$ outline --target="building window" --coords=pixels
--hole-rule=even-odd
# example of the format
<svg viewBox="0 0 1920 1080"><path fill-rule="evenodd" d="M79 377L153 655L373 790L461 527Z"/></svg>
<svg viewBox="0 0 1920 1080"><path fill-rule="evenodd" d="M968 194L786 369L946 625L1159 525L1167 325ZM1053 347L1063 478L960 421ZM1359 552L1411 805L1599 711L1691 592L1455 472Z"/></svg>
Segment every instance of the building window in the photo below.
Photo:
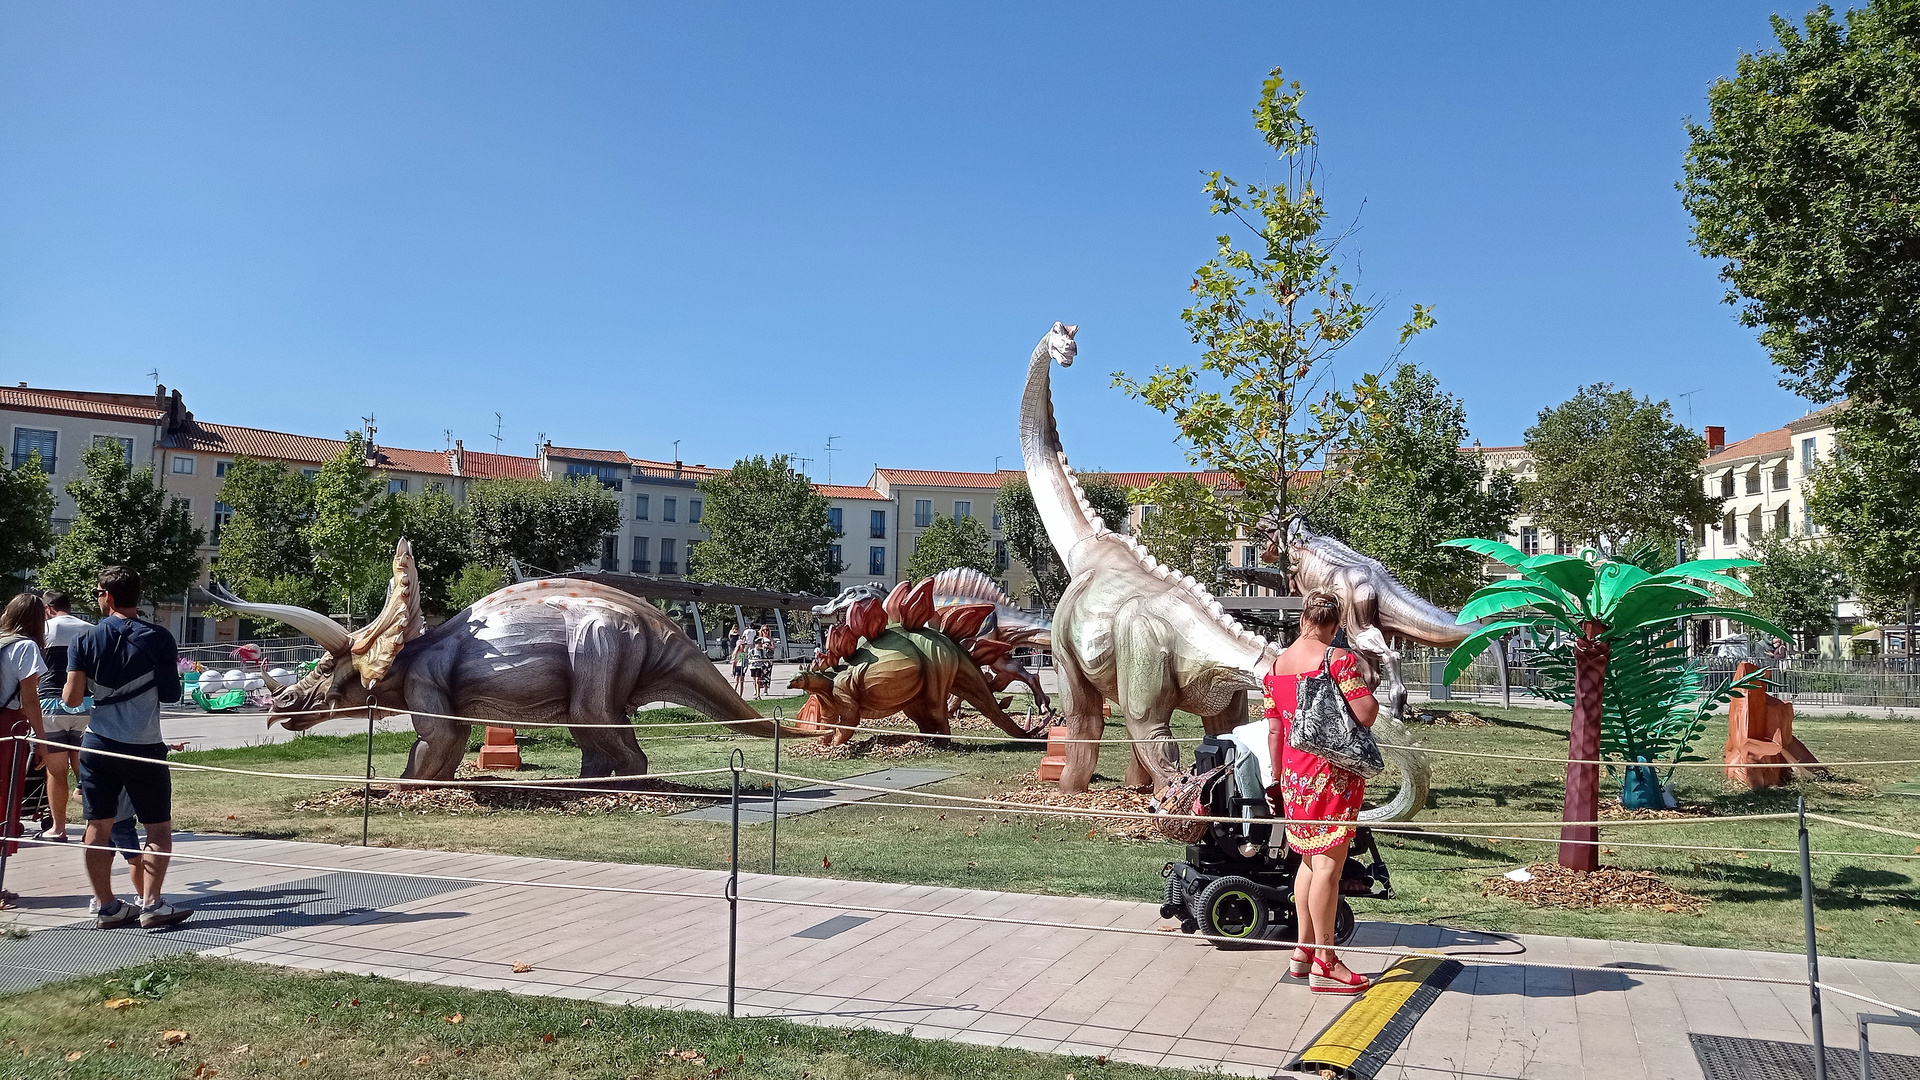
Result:
<svg viewBox="0 0 1920 1080"><path fill-rule="evenodd" d="M992 522L991 527L993 531L998 532L1003 530L1003 515L996 509L992 515Z"/></svg>
<svg viewBox="0 0 1920 1080"><path fill-rule="evenodd" d="M447 488L445 483L438 481L430 481L427 486L427 491L434 494L446 494Z"/></svg>
<svg viewBox="0 0 1920 1080"><path fill-rule="evenodd" d="M1574 554L1572 542L1556 534L1554 545L1554 553L1560 555L1569 555Z"/></svg>
<svg viewBox="0 0 1920 1080"><path fill-rule="evenodd" d="M1748 515L1746 533L1750 542L1761 537L1764 531L1763 511L1756 506Z"/></svg>
<svg viewBox="0 0 1920 1080"><path fill-rule="evenodd" d="M686 572L689 577L696 573L696 551L701 541L690 538L686 544Z"/></svg>
<svg viewBox="0 0 1920 1080"><path fill-rule="evenodd" d="M216 502L213 514L211 536L210 542L212 546L218 547L221 541L221 536L225 525L232 520L234 512L232 507L222 502Z"/></svg>
<svg viewBox="0 0 1920 1080"><path fill-rule="evenodd" d="M1761 471L1757 463L1748 472L1745 479L1745 493L1749 495L1759 494L1761 490Z"/></svg>
<svg viewBox="0 0 1920 1080"><path fill-rule="evenodd" d="M23 468L34 453L38 453L42 471L49 474L55 471L58 431L16 428L14 432L13 456L12 465L14 469Z"/></svg>
<svg viewBox="0 0 1920 1080"><path fill-rule="evenodd" d="M835 535L844 536L843 519L843 513L842 508L830 507L828 511L828 518L830 527Z"/></svg>
<svg viewBox="0 0 1920 1080"><path fill-rule="evenodd" d="M996 540L995 545L995 564L997 569L1003 572L1007 570L1010 564L1008 545L1006 540Z"/></svg>
<svg viewBox="0 0 1920 1080"><path fill-rule="evenodd" d="M1786 490L1789 485L1789 470L1787 461L1783 459L1772 472L1772 489L1776 491Z"/></svg>
<svg viewBox="0 0 1920 1080"><path fill-rule="evenodd" d="M1789 535L1791 526L1790 515L1790 507L1784 505L1777 509L1774 515L1774 533L1780 536Z"/></svg>
<svg viewBox="0 0 1920 1080"><path fill-rule="evenodd" d="M956 522L964 518L970 518L972 511L972 502L965 500L956 500L953 505L953 515Z"/></svg>
<svg viewBox="0 0 1920 1080"><path fill-rule="evenodd" d="M1722 536L1723 544L1730 548L1737 544L1737 520L1734 513L1728 512L1724 517L1722 524Z"/></svg>
<svg viewBox="0 0 1920 1080"><path fill-rule="evenodd" d="M882 539L887 536L886 520L886 510L872 510L870 514L870 538Z"/></svg>
<svg viewBox="0 0 1920 1080"><path fill-rule="evenodd" d="M1520 531L1522 552L1529 556L1538 555L1540 551L1539 530L1536 526L1523 526Z"/></svg>
<svg viewBox="0 0 1920 1080"><path fill-rule="evenodd" d="M842 558L842 545L834 544L829 547L830 562L836 575L842 573L846 568Z"/></svg>
<svg viewBox="0 0 1920 1080"><path fill-rule="evenodd" d="M603 539L600 567L604 571L618 571L618 537L614 535L605 535Z"/></svg>
<svg viewBox="0 0 1920 1080"><path fill-rule="evenodd" d="M1248 568L1256 566L1256 550L1254 544L1246 544L1242 546L1241 552L1242 566Z"/></svg>
<svg viewBox="0 0 1920 1080"><path fill-rule="evenodd" d="M117 447L121 450L125 462L131 468L133 461L133 448L134 442L132 438L103 435L95 435L92 443L96 447L102 446Z"/></svg>
<svg viewBox="0 0 1920 1080"><path fill-rule="evenodd" d="M317 479L321 470L318 468L308 467L301 470L304 477L309 480Z"/></svg>
<svg viewBox="0 0 1920 1080"><path fill-rule="evenodd" d="M634 536L631 545L632 551L631 570L636 573L651 573L651 568L649 553L649 538L644 536Z"/></svg>
<svg viewBox="0 0 1920 1080"><path fill-rule="evenodd" d="M393 478L388 481L387 488L388 494L405 494L409 489L409 480L406 478Z"/></svg>
<svg viewBox="0 0 1920 1080"><path fill-rule="evenodd" d="M676 558L676 541L672 538L662 538L659 548L660 557L659 564L661 574L678 574L679 570Z"/></svg>
<svg viewBox="0 0 1920 1080"><path fill-rule="evenodd" d="M590 463L568 462L566 466L566 475L570 480L580 477L590 477L598 480L605 489L622 490L625 470L622 466L607 463Z"/></svg>
<svg viewBox="0 0 1920 1080"><path fill-rule="evenodd" d="M1729 498L1735 495L1735 481L1731 470L1721 475L1720 492L1721 498Z"/></svg>
<svg viewBox="0 0 1920 1080"><path fill-rule="evenodd" d="M228 473L229 469L233 463L230 461L221 460L223 461L217 461L215 466L216 470L215 474L217 478L224 478Z"/></svg>
<svg viewBox="0 0 1920 1080"><path fill-rule="evenodd" d="M663 497L662 516L663 522L675 522L677 518L677 498L672 496ZM666 558L664 546L663 545L662 559Z"/></svg>
<svg viewBox="0 0 1920 1080"><path fill-rule="evenodd" d="M195 459L187 456L174 455L172 459L172 473L191 476L195 471Z"/></svg>
<svg viewBox="0 0 1920 1080"><path fill-rule="evenodd" d="M1811 472L1817 460L1817 439L1813 437L1803 438L1801 445L1801 466L1803 475Z"/></svg>
<svg viewBox="0 0 1920 1080"><path fill-rule="evenodd" d="M703 500L698 498L690 498L688 505L689 516L688 520L690 524L697 524L701 522L703 509Z"/></svg>
<svg viewBox="0 0 1920 1080"><path fill-rule="evenodd" d="M933 517L933 505L931 500L915 500L914 505L914 516L913 523L916 528L924 528L931 525Z"/></svg>
<svg viewBox="0 0 1920 1080"><path fill-rule="evenodd" d="M635 498L635 520L644 521L649 519L649 494L638 494Z"/></svg>
<svg viewBox="0 0 1920 1080"><path fill-rule="evenodd" d="M872 546L869 553L869 575L882 576L886 575L886 549L881 546Z"/></svg>
<svg viewBox="0 0 1920 1080"><path fill-rule="evenodd" d="M1803 507L1802 531L1803 535L1811 537L1819 534L1820 530L1818 525L1811 513L1810 507Z"/></svg>
<svg viewBox="0 0 1920 1080"><path fill-rule="evenodd" d="M1706 536L1707 526L1703 523L1694 525L1694 542L1697 549L1703 549L1706 543Z"/></svg>

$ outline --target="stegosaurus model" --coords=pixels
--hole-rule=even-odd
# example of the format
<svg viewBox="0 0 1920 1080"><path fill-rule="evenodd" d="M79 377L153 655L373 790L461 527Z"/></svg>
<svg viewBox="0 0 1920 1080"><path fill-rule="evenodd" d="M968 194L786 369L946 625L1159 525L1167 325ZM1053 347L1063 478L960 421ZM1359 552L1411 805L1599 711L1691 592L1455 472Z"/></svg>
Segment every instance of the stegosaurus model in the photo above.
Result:
<svg viewBox="0 0 1920 1080"><path fill-rule="evenodd" d="M934 580L892 589L885 601L866 596L847 608L845 621L828 631L820 664L795 676L788 686L810 694L798 720L825 728L829 746L848 741L861 720L904 714L925 735L951 735L951 704L955 698L975 707L998 727L1017 738L1044 738L1044 728L1030 732L1009 716L993 698L994 688L983 670L1010 656L1013 644L983 632L995 612L992 603L934 606Z"/></svg>
<svg viewBox="0 0 1920 1080"><path fill-rule="evenodd" d="M1114 701L1134 742L1127 783L1163 789L1182 769L1170 726L1175 709L1200 715L1209 734L1224 733L1248 721L1247 697L1271 665L1278 648L1236 623L1196 580L1160 564L1139 542L1109 529L1089 504L1061 446L1050 398L1050 360L1069 367L1076 354L1075 326L1056 322L1031 355L1020 417L1020 438L1029 483L1043 524L1071 579L1054 613L1052 645L1063 714L1070 739L1059 789L1066 792L1085 792L1098 763L1103 699ZM1424 759L1418 752L1384 745L1409 741L1399 722L1383 717L1377 730L1384 749L1402 771L1401 789L1389 804L1362 813L1364 820L1394 820L1417 812L1416 786L1424 792Z"/></svg>

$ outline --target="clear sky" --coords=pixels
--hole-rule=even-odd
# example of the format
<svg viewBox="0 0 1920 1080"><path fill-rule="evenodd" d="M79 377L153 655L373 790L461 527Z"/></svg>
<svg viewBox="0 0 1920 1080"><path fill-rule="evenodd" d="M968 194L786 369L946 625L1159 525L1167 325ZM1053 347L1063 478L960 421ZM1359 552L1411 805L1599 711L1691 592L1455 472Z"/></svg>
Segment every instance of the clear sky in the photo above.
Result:
<svg viewBox="0 0 1920 1080"><path fill-rule="evenodd" d="M1027 353L1055 318L1080 323L1081 362L1054 377L1063 437L1077 465L1119 470L1182 467L1169 422L1110 388L1108 376L1194 356L1177 312L1218 228L1199 193L1203 169L1265 180L1273 160L1248 119L1263 73L1276 64L1304 82L1336 215L1358 215L1359 285L1389 303L1394 326L1410 303L1433 303L1440 323L1406 353L1466 400L1474 434L1488 445L1516 443L1537 412L1590 381L1614 381L1743 437L1801 414L1689 239L1677 192L1688 115L1703 113L1706 87L1770 37L1763 3L1610 5L1058 4L456 3L11 4L0 9L0 379L80 389L144 391L153 369L205 419L332 436L376 414L382 443L437 449L446 431L490 450L498 411L509 453L551 440L717 464L754 452L798 451L824 479L826 436L837 435L832 478L861 483L873 464L978 470L1017 463L1016 406ZM1386 326L1349 363L1377 365L1392 341Z"/></svg>

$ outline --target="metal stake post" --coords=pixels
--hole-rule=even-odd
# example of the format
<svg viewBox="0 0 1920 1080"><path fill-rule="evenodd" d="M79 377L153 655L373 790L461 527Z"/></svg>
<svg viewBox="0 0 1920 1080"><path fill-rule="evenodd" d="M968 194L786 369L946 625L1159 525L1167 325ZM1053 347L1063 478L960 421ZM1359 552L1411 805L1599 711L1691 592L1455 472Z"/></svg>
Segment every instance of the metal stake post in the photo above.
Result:
<svg viewBox="0 0 1920 1080"><path fill-rule="evenodd" d="M744 752L735 747L730 756L731 782L731 847L729 863L730 873L726 888L728 907L728 944L727 1017L735 1018L737 954L737 930L739 863L740 788L741 771L744 763Z"/></svg>
<svg viewBox="0 0 1920 1080"><path fill-rule="evenodd" d="M1811 1024L1813 1036L1814 1080L1826 1080L1827 1074L1816 934L1805 799L1802 795L1798 800L1799 823L1798 836L1809 989L1811 1002Z"/></svg>
<svg viewBox="0 0 1920 1080"><path fill-rule="evenodd" d="M772 708L775 727L773 750L772 807L770 857L770 872L777 872L778 833L780 801L781 743L781 728L783 724L783 714L780 706L776 705Z"/></svg>
<svg viewBox="0 0 1920 1080"><path fill-rule="evenodd" d="M375 776L373 761L375 726L375 698L370 694L367 699L367 715L368 719L365 782L363 786L363 848L369 845L371 781Z"/></svg>

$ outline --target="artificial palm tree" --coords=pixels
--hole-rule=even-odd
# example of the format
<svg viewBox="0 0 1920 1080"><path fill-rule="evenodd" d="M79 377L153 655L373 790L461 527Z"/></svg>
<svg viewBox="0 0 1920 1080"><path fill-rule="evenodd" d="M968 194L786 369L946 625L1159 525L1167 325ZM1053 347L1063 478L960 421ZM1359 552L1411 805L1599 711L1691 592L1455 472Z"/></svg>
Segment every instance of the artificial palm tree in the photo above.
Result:
<svg viewBox="0 0 1920 1080"><path fill-rule="evenodd" d="M1750 612L1717 604L1709 586L1748 596L1751 590L1725 570L1760 565L1748 559L1695 560L1658 573L1630 563L1585 555L1527 555L1504 543L1472 537L1445 542L1511 566L1521 576L1493 582L1476 592L1459 614L1460 621L1490 620L1453 649L1443 678L1449 683L1500 636L1525 629L1546 639L1564 634L1572 639L1572 721L1564 821L1593 822L1598 814L1598 772L1609 660L1616 649L1624 653L1622 694L1614 710L1617 718L1667 721L1684 703L1697 730L1700 705L1696 694L1682 703L1669 683L1646 677L1649 668L1672 661L1675 647L1664 628L1686 618L1724 616L1784 639L1787 633ZM1561 831L1560 864L1587 872L1598 868L1597 826L1567 824Z"/></svg>

